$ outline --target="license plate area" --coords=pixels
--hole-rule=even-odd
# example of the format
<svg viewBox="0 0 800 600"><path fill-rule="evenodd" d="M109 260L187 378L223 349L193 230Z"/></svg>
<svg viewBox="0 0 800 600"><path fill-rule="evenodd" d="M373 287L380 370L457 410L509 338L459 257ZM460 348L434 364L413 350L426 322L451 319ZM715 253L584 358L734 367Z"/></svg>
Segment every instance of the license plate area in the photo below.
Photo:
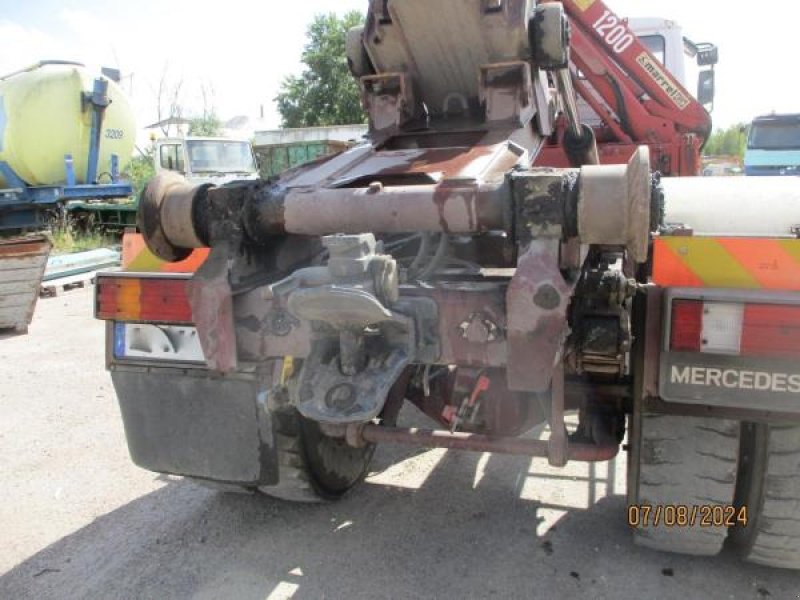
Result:
<svg viewBox="0 0 800 600"><path fill-rule="evenodd" d="M202 365L206 363L197 333L196 328L191 326L177 325L115 322L112 328L113 356L116 361L151 361Z"/></svg>

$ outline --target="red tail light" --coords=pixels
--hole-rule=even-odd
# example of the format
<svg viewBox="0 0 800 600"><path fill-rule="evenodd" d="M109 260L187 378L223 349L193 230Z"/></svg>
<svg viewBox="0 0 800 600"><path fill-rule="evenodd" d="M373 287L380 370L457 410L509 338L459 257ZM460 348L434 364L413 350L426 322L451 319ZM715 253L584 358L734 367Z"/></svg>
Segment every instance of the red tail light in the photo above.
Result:
<svg viewBox="0 0 800 600"><path fill-rule="evenodd" d="M741 350L742 354L761 356L779 356L800 358L800 306L770 305L747 305L745 309Z"/></svg>
<svg viewBox="0 0 800 600"><path fill-rule="evenodd" d="M728 354L746 356L800 358L800 305L756 304L746 304L726 302L705 302L697 300L674 300L672 306L670 349L679 352L699 352Z"/></svg>
<svg viewBox="0 0 800 600"><path fill-rule="evenodd" d="M192 312L188 300L186 287L189 279L117 277L102 276L97 278L96 315L98 319L105 320L140 322L154 322L178 324L192 324Z"/></svg>
<svg viewBox="0 0 800 600"><path fill-rule="evenodd" d="M671 349L675 351L699 352L701 348L703 318L703 302L691 300L675 300L672 307Z"/></svg>

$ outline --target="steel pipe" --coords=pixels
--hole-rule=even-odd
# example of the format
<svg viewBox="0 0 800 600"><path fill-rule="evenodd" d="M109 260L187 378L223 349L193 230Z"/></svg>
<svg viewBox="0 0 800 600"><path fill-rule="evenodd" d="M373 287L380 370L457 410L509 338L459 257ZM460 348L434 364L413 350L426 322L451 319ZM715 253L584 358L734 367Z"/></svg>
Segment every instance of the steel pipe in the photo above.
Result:
<svg viewBox="0 0 800 600"><path fill-rule="evenodd" d="M436 232L467 234L506 229L504 214L508 210L509 196L500 184L455 186L410 186L384 189L381 185L360 189L316 189L312 191L291 190L282 200L283 229L288 233L307 235L325 235L333 232L354 234L369 231L385 233ZM266 208L274 214L275 205ZM259 211L259 202L253 207Z"/></svg>
<svg viewBox="0 0 800 600"><path fill-rule="evenodd" d="M800 188L797 177L697 177L675 178L662 178L666 201L665 222L669 224L683 224L692 229L695 235L710 236L760 237L797 237L796 229L800 226Z"/></svg>
<svg viewBox="0 0 800 600"><path fill-rule="evenodd" d="M350 427L347 436L348 442L355 446L361 443L386 443L434 448L440 448L478 452L488 452L531 457L549 458L549 442L545 440L531 440L519 438L496 438L484 435L461 433L453 433L441 430L425 430L413 428L405 429L368 424ZM581 462L604 462L613 459L619 452L619 445L598 445L569 443L567 454L569 460Z"/></svg>

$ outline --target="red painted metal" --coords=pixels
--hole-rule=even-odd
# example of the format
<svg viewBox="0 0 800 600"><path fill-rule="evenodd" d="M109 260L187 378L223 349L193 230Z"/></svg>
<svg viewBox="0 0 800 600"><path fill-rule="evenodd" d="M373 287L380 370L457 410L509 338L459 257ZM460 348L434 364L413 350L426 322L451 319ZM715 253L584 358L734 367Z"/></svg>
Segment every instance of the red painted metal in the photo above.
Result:
<svg viewBox="0 0 800 600"><path fill-rule="evenodd" d="M628 161L639 145L648 145L651 150L651 167L667 176L697 176L701 169L701 148L711 131L711 118L705 109L657 60L628 27L626 21L617 17L602 0L564 0L563 5L572 23L571 55L574 68L580 71L585 79L575 81L576 91L602 119L603 125L595 129L601 164L622 164ZM557 132L535 160L537 166L565 167L571 166L562 142L566 127L562 120L558 123ZM610 43L597 26L607 21L614 23L614 28L625 32ZM630 43L618 44L619 37L630 39Z"/></svg>
<svg viewBox="0 0 800 600"><path fill-rule="evenodd" d="M644 57L657 64L657 60L627 26L626 21L620 18L601 0L596 0L586 7L586 1L572 0L563 0L563 5L573 24L573 34L577 28L583 34L590 36L594 43L592 54L602 53L608 63L611 56L624 72L637 82L653 102L647 105L651 112L668 119L677 125L681 131L707 135L710 131L711 121L707 112L677 80L658 82L648 71L648 64ZM633 42L621 52L594 26L604 18L616 20L616 26L624 27L633 38Z"/></svg>

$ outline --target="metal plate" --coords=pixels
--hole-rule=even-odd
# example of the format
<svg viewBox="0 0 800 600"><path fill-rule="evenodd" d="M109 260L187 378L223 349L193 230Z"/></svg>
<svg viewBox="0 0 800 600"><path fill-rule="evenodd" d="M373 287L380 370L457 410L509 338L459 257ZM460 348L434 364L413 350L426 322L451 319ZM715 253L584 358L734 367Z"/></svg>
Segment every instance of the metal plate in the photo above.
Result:
<svg viewBox="0 0 800 600"><path fill-rule="evenodd" d="M664 328L660 365L659 388L660 395L665 401L722 407L794 412L800 410L800 362L792 358L770 358L726 355L717 353L669 352L669 346L672 302L677 299L729 302L800 305L800 295L789 293L776 293L739 290L718 290L677 288L668 291L664 308Z"/></svg>
<svg viewBox="0 0 800 600"><path fill-rule="evenodd" d="M114 358L118 360L137 360L160 361L187 363L205 363L196 328L190 327L133 323L115 323L113 344L114 352Z"/></svg>

